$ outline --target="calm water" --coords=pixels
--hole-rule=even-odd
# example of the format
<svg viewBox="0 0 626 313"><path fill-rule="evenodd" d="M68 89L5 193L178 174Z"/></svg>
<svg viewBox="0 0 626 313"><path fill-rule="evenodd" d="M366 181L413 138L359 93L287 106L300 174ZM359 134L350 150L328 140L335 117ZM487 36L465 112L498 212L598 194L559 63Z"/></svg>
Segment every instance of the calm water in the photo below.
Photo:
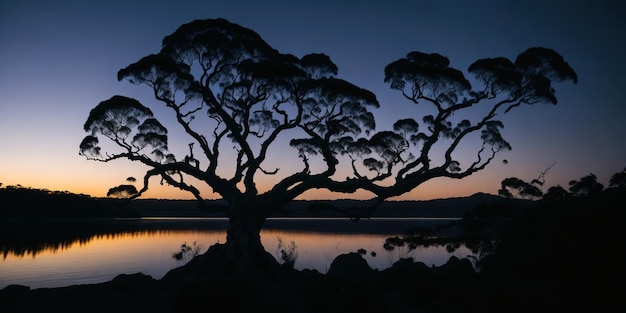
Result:
<svg viewBox="0 0 626 313"><path fill-rule="evenodd" d="M226 221L213 219L141 219L115 222L143 226L138 228L118 229L114 232L96 233L88 236L82 235L74 240L63 239L55 243L42 243L36 249L25 247L3 248L4 256L0 263L0 289L12 284L21 284L35 288L56 287L104 282L110 280L119 274L129 274L141 272L159 280L170 270L184 264L185 260L177 261L171 255L179 251L182 243L200 246L202 253L214 243L224 243L226 236L225 231ZM332 261L338 254L352 252L362 249L367 251L365 258L372 268L381 269L387 268L400 258L411 257L428 265L442 265L453 255L461 258L470 255L471 251L463 247L450 254L443 246L433 246L409 251L405 249L386 251L383 247L386 238L404 233L408 227L448 222L444 219L373 219L355 223L342 219L331 220L313 219L284 220L276 219L268 222L261 236L265 249L277 257L279 240L286 244L294 242L297 248L297 257L295 265L296 269L315 269L323 273L327 271ZM153 229L162 227L170 229Z"/></svg>

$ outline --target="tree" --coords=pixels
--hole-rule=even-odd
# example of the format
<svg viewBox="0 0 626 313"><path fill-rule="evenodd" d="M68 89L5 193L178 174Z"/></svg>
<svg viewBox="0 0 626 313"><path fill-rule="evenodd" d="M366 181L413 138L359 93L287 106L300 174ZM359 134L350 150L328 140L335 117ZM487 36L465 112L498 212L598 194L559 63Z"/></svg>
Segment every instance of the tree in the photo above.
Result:
<svg viewBox="0 0 626 313"><path fill-rule="evenodd" d="M589 173L591 174L582 177L579 181L573 180L569 182L569 190L573 195L578 196L584 196L598 194L604 190L604 185L598 182L597 181L597 177L593 173Z"/></svg>
<svg viewBox="0 0 626 313"><path fill-rule="evenodd" d="M626 168L625 168L620 172L614 173L611 177L609 183L609 187L613 188L622 189L626 188Z"/></svg>
<svg viewBox="0 0 626 313"><path fill-rule="evenodd" d="M555 161L554 163L541 172L538 177L529 183L521 179L514 177L505 178L501 183L501 189L497 191L499 195L508 198L514 198L512 197L527 199L541 198L544 194L541 188L545 183L545 176L552 168L556 163ZM560 190L554 189L550 189L551 196L555 196L555 193Z"/></svg>
<svg viewBox="0 0 626 313"><path fill-rule="evenodd" d="M138 192L137 188L131 184L136 182L135 178L131 176L132 177L127 177L126 180L129 184L121 184L117 186L110 188L107 193L107 197L124 198L130 198L137 194Z"/></svg>
<svg viewBox="0 0 626 313"><path fill-rule="evenodd" d="M109 197L124 198L129 198L138 193L137 188L133 185L126 184L122 184L117 186L116 186L109 189L107 193L108 198Z"/></svg>
<svg viewBox="0 0 626 313"><path fill-rule="evenodd" d="M508 198L514 198L531 199L542 197L543 193L539 187L532 183L528 183L518 178L514 177L510 177L505 179L501 183L501 189L497 192L502 196Z"/></svg>
<svg viewBox="0 0 626 313"><path fill-rule="evenodd" d="M561 186L557 185L549 188L548 189L546 193L544 195L542 199L551 201L560 200L564 199L570 196L570 193L565 189Z"/></svg>
<svg viewBox="0 0 626 313"><path fill-rule="evenodd" d="M299 57L278 52L253 31L223 19L196 20L181 26L163 40L161 51L143 58L118 71L118 79L150 87L156 101L173 114L179 127L189 136L189 151L185 157L168 150L168 130L156 119L152 110L137 100L118 95L101 102L91 111L83 129L89 133L80 144L80 154L91 160L106 162L118 159L128 159L148 166L141 189L132 197L138 197L147 190L152 177L193 194L202 208L223 212L230 220L227 241L220 250L230 272L250 278L261 271L254 271L276 260L262 248L259 233L265 220L295 198L312 188L344 193L366 190L373 194L372 209L387 198L403 194L436 177L464 178L485 168L499 151L511 149L500 131L504 124L495 118L523 104L546 102L557 104L552 83L567 80L577 81L576 74L557 52L544 48L531 48L519 55L514 63L505 58L480 59L467 69L480 85L476 91L461 71L449 67L449 60L441 55L413 52L385 67L385 82L415 104L423 102L431 105L436 113L423 116L421 127L414 118L401 119L393 125L393 129L375 132L376 124L372 110L380 106L373 93L337 77L338 68L326 54L314 53ZM284 174L268 156L278 148L286 137L294 151L291 155L300 165L300 170ZM479 134L479 143L474 160L466 165L454 158L455 148L473 134ZM208 185L227 205L208 207L196 182ZM478 120L454 120L473 107L488 108ZM102 154L99 135L110 139L116 150ZM259 190L255 182L272 177L276 182L267 189ZM430 155L444 146L440 162L435 163ZM289 152L281 150L281 164L288 164Z"/></svg>

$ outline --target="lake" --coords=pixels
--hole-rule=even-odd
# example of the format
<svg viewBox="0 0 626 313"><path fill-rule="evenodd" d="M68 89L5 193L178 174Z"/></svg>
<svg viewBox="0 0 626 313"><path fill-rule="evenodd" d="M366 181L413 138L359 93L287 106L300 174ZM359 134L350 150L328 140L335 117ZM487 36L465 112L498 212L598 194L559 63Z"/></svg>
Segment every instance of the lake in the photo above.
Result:
<svg viewBox="0 0 626 313"><path fill-rule="evenodd" d="M225 242L228 220L219 218L144 218L140 219L113 219L104 221L36 221L24 222L2 221L3 229L0 233L0 248L3 254L0 264L0 289L12 284L19 284L37 288L60 287L72 285L98 283L108 281L120 274L144 273L160 280L169 270L184 264L189 259L176 260L172 255L180 250L183 243L192 247L198 247L201 254L213 244ZM463 246L450 253L442 246L419 247L415 250L397 249L386 251L383 247L386 238L404 235L409 228L449 223L458 219L442 218L374 218L355 222L342 218L275 218L267 221L261 237L264 248L278 258L279 241L288 247L292 241L295 245L297 253L295 269L314 269L325 274L336 255L364 249L366 253L364 257L371 267L380 270L385 269L401 258L411 257L430 266L441 266L452 256L463 258L472 254L470 250Z"/></svg>

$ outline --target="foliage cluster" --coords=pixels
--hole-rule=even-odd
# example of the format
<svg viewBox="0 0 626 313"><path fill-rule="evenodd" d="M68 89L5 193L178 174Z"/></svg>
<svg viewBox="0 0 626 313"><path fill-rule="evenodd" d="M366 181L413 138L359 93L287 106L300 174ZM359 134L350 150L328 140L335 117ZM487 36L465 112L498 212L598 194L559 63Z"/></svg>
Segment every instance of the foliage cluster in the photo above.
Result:
<svg viewBox="0 0 626 313"><path fill-rule="evenodd" d="M541 189L545 182L544 177L550 168L541 173L539 177L528 182L516 177L511 177L504 179L501 183L501 188L498 192L501 196L509 198L541 199L554 200L570 197L577 197L598 194L604 190L605 186L597 181L596 175L591 173L577 180L573 180L569 181L567 190L563 187L559 185L549 187L545 193ZM626 167L620 172L614 173L609 180L609 188L623 188L626 184Z"/></svg>

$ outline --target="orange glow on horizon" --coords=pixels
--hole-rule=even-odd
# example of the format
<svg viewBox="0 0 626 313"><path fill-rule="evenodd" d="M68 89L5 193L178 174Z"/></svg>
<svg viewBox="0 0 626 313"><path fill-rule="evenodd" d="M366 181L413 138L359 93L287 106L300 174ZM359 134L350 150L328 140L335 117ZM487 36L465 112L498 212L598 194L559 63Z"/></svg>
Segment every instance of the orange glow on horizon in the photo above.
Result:
<svg viewBox="0 0 626 313"><path fill-rule="evenodd" d="M496 173L481 173L459 180L444 178L437 178L420 185L412 191L397 197L390 198L390 200L425 200L455 197L462 197L469 196L477 192L497 194L500 182L505 177L499 177ZM77 194L85 194L96 198L105 197L109 188L126 182L122 179L117 179L123 175L118 175L113 179L91 179L87 181L73 181L71 177L54 179L38 176L34 180L32 176L13 180L0 179L3 187L14 185L20 185L27 188L44 189L52 191L65 191ZM160 185L157 179L151 182L148 190L142 195L140 199L175 199L190 200L195 199L191 193L166 185ZM300 200L366 199L372 199L374 195L366 191L358 191L354 193L334 193L321 189L311 189L295 199ZM219 194L213 193L209 186L200 183L195 185L201 190L203 196L207 199L220 199ZM258 182L257 186L261 192L268 190L272 186L270 182L266 183ZM139 179L134 184L137 188L141 188L141 183Z"/></svg>

